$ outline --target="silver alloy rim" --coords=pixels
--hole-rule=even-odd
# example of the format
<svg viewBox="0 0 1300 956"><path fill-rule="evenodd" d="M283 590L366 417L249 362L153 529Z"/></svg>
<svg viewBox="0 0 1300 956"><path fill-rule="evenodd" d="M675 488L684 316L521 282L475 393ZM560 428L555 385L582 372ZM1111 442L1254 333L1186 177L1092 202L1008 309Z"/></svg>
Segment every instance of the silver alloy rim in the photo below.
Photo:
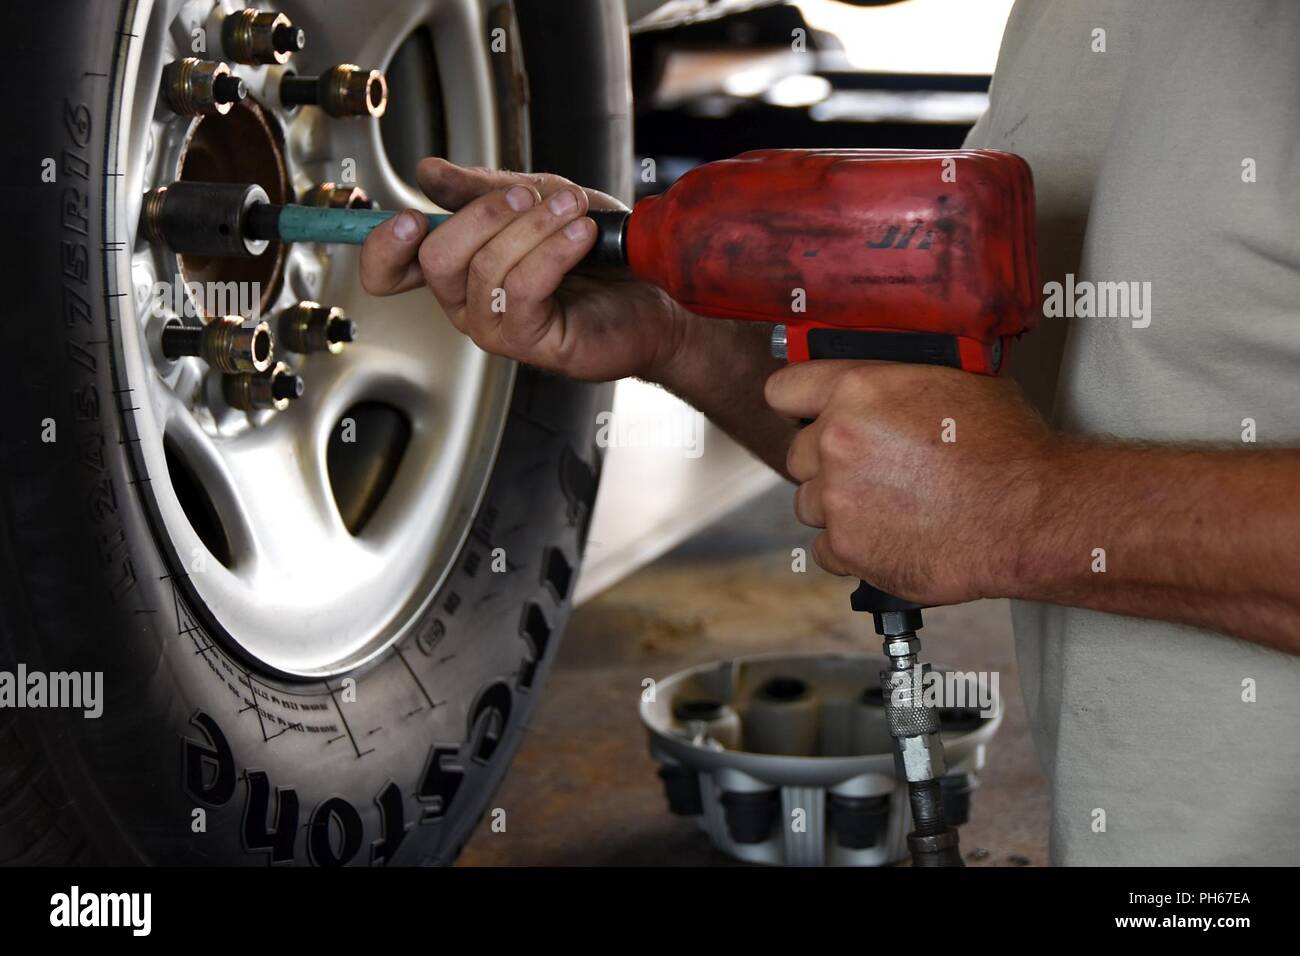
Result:
<svg viewBox="0 0 1300 956"><path fill-rule="evenodd" d="M306 678L334 675L368 661L402 636L450 570L487 484L511 395L515 365L480 352L450 325L427 290L379 300L360 290L355 247L297 246L289 252L282 291L268 313L306 298L343 307L360 325L362 335L339 355L320 353L294 360L308 391L286 411L245 413L222 406L217 378L196 358L168 362L157 353L157 327L164 319L148 316L155 282L172 282L177 262L136 235L144 192L177 179L179 158L191 123L157 107L161 67L188 54L192 25L204 22L213 4L204 0L144 0L135 6L119 79L123 95L109 162L123 174L112 181L108 200L125 250L110 263L114 288L134 291L119 301L122 376L130 387L140 457L150 481L139 485L160 520L176 576L183 576L216 624L248 654L273 671ZM346 61L384 70L404 37L426 23L435 41L443 88L455 95L447 116L452 161L495 166L498 156L483 0L332 0L327 4L285 4L285 12L307 31L308 49L289 66L300 73ZM383 207L438 209L397 175L384 153L377 119L332 120L311 106L288 112L270 108L264 96L282 68L238 66L234 68L267 113L281 120L292 192L298 196L314 183L339 179L342 159L354 160L357 182ZM347 410L360 401L384 401L406 413L412 432L400 466L379 508L358 537L348 531L334 503L326 470L326 449L332 431ZM198 478L218 515L230 546L230 568L209 555L167 480L164 435Z"/></svg>

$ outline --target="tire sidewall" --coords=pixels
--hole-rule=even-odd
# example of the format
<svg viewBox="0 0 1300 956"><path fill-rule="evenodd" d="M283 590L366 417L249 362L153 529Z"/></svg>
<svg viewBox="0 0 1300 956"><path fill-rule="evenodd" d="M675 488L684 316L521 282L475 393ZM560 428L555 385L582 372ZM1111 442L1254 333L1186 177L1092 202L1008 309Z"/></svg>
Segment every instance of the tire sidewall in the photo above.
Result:
<svg viewBox="0 0 1300 956"><path fill-rule="evenodd" d="M48 762L61 792L54 797L103 860L209 864L441 863L452 860L486 806L527 723L565 623L599 474L594 423L610 392L520 368L497 461L469 537L427 610L390 652L346 680L297 684L266 675L206 631L157 546L140 485L156 479L131 467L135 397L121 377L116 322L130 301L114 285L123 227L109 213L107 148L120 74L126 5L78 5L53 39L34 32L15 65L49 78L15 122L32 134L6 146L12 169L39 170L45 156L56 159L57 181L4 190L20 220L31 223L33 242L6 250L17 274L43 277L22 287L13 315L14 345L0 359L9 414L0 424L3 598L4 667L103 673L103 715L95 720L64 710L27 711L17 717ZM609 94L620 62L616 51L595 57L597 92L575 112L609 119L597 159L546 153L549 105L533 109L536 165L625 196L630 159L624 99ZM549 5L550 28L572 17L571 42L590 43L593 22L607 40L623 30L621 7L592 1ZM520 11L534 104L545 103L558 60L580 61L573 47L547 50L544 63L530 53L528 24L540 22L537 3L523 3ZM43 441L46 421L54 421L56 441ZM496 554L505 556L505 572L491 570ZM564 93L572 104L582 77Z"/></svg>

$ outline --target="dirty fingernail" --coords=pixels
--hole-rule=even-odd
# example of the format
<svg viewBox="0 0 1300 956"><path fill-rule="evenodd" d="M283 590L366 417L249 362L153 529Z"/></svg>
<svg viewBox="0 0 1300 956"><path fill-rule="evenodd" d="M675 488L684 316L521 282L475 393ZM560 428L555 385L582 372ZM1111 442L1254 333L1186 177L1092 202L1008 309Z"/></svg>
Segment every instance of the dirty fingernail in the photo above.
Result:
<svg viewBox="0 0 1300 956"><path fill-rule="evenodd" d="M415 217L410 212L403 212L395 218L393 226L393 234L401 241L410 241L418 235L420 227Z"/></svg>
<svg viewBox="0 0 1300 956"><path fill-rule="evenodd" d="M568 224L563 231L567 238L573 241L581 241L586 238L588 233L587 220L583 218Z"/></svg>
<svg viewBox="0 0 1300 956"><path fill-rule="evenodd" d="M534 203L534 197L531 191L522 186L514 186L506 193L506 200L509 206L516 212L521 212L531 207Z"/></svg>
<svg viewBox="0 0 1300 956"><path fill-rule="evenodd" d="M576 208L578 204L576 196L570 190L561 190L552 196L548 202L549 207L555 215L562 216L572 212Z"/></svg>

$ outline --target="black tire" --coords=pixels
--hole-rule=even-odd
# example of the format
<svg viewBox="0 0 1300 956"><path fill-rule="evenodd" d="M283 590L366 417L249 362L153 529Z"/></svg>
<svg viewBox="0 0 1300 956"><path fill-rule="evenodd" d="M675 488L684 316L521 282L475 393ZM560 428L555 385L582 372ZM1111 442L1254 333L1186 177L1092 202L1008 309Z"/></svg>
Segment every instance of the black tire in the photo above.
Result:
<svg viewBox="0 0 1300 956"><path fill-rule="evenodd" d="M126 3L46 1L38 14L15 19L7 35L9 68L29 80L7 100L4 199L11 225L6 242L6 344L0 348L0 670L103 671L105 707L97 721L74 711L0 709L0 862L11 864L119 863L360 865L451 862L486 807L524 731L566 621L599 474L594 421L609 392L521 368L490 486L453 572L421 621L386 655L356 674L356 702L341 702L340 680L300 684L263 673L203 626L204 613L162 557L141 495L131 394L119 377L118 291L106 285L123 224L106 221L107 143L121 53L139 39L123 35ZM531 88L534 165L626 197L630 162L625 25L621 5L599 0L516 0ZM509 556L509 574L487 574L487 553L500 546ZM45 156L57 162L57 183L40 181ZM55 420L56 442L41 441L45 419Z"/></svg>

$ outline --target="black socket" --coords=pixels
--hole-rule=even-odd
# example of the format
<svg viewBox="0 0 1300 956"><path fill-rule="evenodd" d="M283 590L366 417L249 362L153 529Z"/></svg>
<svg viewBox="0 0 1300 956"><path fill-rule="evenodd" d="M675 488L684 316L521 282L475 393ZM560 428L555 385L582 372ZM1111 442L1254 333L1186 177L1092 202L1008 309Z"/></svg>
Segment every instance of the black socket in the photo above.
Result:
<svg viewBox="0 0 1300 956"><path fill-rule="evenodd" d="M721 799L728 831L733 841L739 844L755 844L764 842L769 839L777 824L780 814L781 800L779 791L775 789L755 792L737 791L725 792Z"/></svg>
<svg viewBox="0 0 1300 956"><path fill-rule="evenodd" d="M829 793L827 797L827 814L829 827L835 834L837 844L843 848L855 850L866 849L877 845L887 826L890 813L891 801L888 795L867 797L851 796Z"/></svg>
<svg viewBox="0 0 1300 956"><path fill-rule="evenodd" d="M166 186L153 226L169 248L180 254L219 257L249 257L253 255L245 244L245 210L250 201L249 191L256 189L264 197L259 187L237 184L179 181Z"/></svg>
<svg viewBox="0 0 1300 956"><path fill-rule="evenodd" d="M671 813L682 816L698 816L703 812L699 776L697 772L677 764L665 764L659 768L658 775L663 783L665 796Z"/></svg>

